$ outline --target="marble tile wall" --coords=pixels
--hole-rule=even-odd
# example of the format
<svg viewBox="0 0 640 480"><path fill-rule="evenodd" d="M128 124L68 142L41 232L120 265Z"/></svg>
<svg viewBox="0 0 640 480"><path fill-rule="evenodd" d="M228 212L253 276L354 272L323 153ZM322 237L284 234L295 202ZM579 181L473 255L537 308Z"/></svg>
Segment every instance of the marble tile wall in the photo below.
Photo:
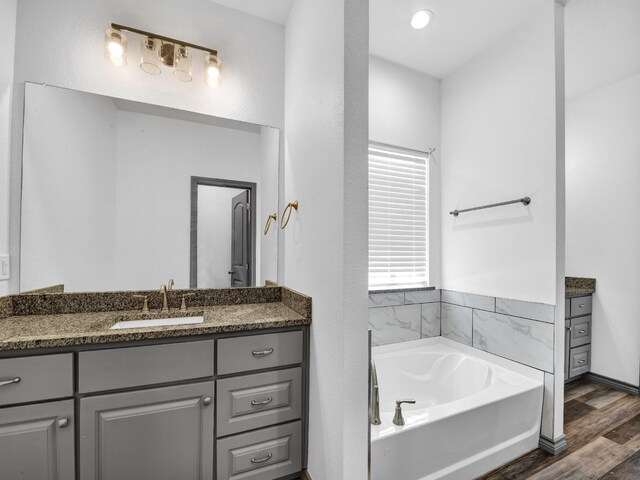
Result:
<svg viewBox="0 0 640 480"><path fill-rule="evenodd" d="M455 292L443 290L441 295L442 303L441 312L442 336L553 374L553 343L555 306L551 305Z"/></svg>
<svg viewBox="0 0 640 480"><path fill-rule="evenodd" d="M369 325L372 330L373 344L378 345L401 342L442 335L446 338L525 364L552 374L553 370L553 325L556 306L445 290L413 290L369 293Z"/></svg>
<svg viewBox="0 0 640 480"><path fill-rule="evenodd" d="M430 337L439 336L441 329L440 313L441 301L440 290L413 290L373 293L369 293L369 327L372 331L372 341L374 346L407 341Z"/></svg>

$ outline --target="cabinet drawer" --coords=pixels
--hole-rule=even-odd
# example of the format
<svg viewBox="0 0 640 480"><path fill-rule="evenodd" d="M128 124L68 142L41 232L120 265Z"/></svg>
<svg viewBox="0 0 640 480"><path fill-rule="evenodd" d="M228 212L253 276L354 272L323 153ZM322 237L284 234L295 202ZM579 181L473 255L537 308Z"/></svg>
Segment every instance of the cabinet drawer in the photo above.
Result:
<svg viewBox="0 0 640 480"><path fill-rule="evenodd" d="M69 397L73 395L73 365L72 354L64 354L0 359L0 406L5 405L38 401L42 400Z"/></svg>
<svg viewBox="0 0 640 480"><path fill-rule="evenodd" d="M218 375L228 374L294 364L302 362L303 340L302 331L289 332L219 339L217 348L218 357Z"/></svg>
<svg viewBox="0 0 640 480"><path fill-rule="evenodd" d="M581 346L590 343L591 343L591 315L582 317L571 319L570 340L570 348Z"/></svg>
<svg viewBox="0 0 640 480"><path fill-rule="evenodd" d="M565 319L570 317L571 315L570 308L571 304L570 299L565 299Z"/></svg>
<svg viewBox="0 0 640 480"><path fill-rule="evenodd" d="M217 381L217 433L219 437L301 418L301 368L297 367L292 369L282 370L225 379Z"/></svg>
<svg viewBox="0 0 640 480"><path fill-rule="evenodd" d="M5 480L73 480L75 476L74 445L74 400L68 400L0 409L0 479Z"/></svg>
<svg viewBox="0 0 640 480"><path fill-rule="evenodd" d="M301 423L298 421L293 423L259 430L222 439L217 441L217 480L269 480L296 473L301 471Z"/></svg>
<svg viewBox="0 0 640 480"><path fill-rule="evenodd" d="M591 350L591 345L586 345L581 347L573 348L570 351L569 379L587 372L590 370Z"/></svg>
<svg viewBox="0 0 640 480"><path fill-rule="evenodd" d="M571 298L571 316L573 317L581 315L592 314L592 296L584 296L582 297Z"/></svg>
<svg viewBox="0 0 640 480"><path fill-rule="evenodd" d="M79 392L83 393L149 385L213 376L214 350L214 340L191 342L100 350L80 352L78 362Z"/></svg>

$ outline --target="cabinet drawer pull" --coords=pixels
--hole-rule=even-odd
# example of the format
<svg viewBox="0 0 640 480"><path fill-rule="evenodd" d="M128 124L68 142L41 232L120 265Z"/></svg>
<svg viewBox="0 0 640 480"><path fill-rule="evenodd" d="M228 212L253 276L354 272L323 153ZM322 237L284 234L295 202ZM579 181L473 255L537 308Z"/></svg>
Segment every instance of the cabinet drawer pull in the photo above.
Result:
<svg viewBox="0 0 640 480"><path fill-rule="evenodd" d="M251 463L256 464L262 463L266 462L272 458L273 454L271 453L268 454L268 455L262 458L258 459L257 459L253 457L251 459Z"/></svg>
<svg viewBox="0 0 640 480"><path fill-rule="evenodd" d="M585 304L579 304L579 306L578 304L579 308L584 308L585 306Z"/></svg>
<svg viewBox="0 0 640 480"><path fill-rule="evenodd" d="M275 350L272 348L267 348L269 349L261 350L253 350L252 353L253 356L266 356L271 354Z"/></svg>
<svg viewBox="0 0 640 480"><path fill-rule="evenodd" d="M15 377L15 378L10 380L4 381L0 381L0 387L13 384L19 383L21 380L21 378L19 377Z"/></svg>
<svg viewBox="0 0 640 480"><path fill-rule="evenodd" d="M69 423L68 418L62 418L58 420L57 424L59 428L65 428L67 427Z"/></svg>
<svg viewBox="0 0 640 480"><path fill-rule="evenodd" d="M578 361L578 364L582 364L586 363L586 360L582 359Z"/></svg>
<svg viewBox="0 0 640 480"><path fill-rule="evenodd" d="M254 406L261 406L266 405L272 402L272 397L269 397L265 400L259 401L253 400L251 401L251 405Z"/></svg>
<svg viewBox="0 0 640 480"><path fill-rule="evenodd" d="M586 333L586 330L580 330L579 329L578 334L582 334Z"/></svg>
<svg viewBox="0 0 640 480"><path fill-rule="evenodd" d="M210 397L204 397L203 400L203 405L208 406L212 404L212 398Z"/></svg>

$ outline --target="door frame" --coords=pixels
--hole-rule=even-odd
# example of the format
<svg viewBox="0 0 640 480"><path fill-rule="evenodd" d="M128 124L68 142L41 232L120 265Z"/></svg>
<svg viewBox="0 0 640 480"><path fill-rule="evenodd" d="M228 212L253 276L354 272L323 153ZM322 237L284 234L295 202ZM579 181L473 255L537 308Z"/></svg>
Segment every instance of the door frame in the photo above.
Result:
<svg viewBox="0 0 640 480"><path fill-rule="evenodd" d="M194 176L190 176L191 188L191 213L190 236L190 288L193 289L197 288L197 229L198 203L198 186L201 185L241 189L249 190L249 235L250 269L249 276L252 287L256 285L256 241L255 237L256 227L256 211L257 185L256 183L233 180L204 177Z"/></svg>

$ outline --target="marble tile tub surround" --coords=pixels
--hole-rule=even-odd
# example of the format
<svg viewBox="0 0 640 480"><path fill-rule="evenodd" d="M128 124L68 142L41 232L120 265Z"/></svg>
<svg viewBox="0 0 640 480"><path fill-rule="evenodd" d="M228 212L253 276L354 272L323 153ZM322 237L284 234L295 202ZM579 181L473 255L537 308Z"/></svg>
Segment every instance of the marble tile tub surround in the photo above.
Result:
<svg viewBox="0 0 640 480"><path fill-rule="evenodd" d="M551 305L448 291L443 290L441 314L442 336L553 374L553 339L555 306Z"/></svg>
<svg viewBox="0 0 640 480"><path fill-rule="evenodd" d="M430 287L429 289L417 289L382 291L369 292L369 326L372 331L372 341L375 346L402 342L440 335L440 291Z"/></svg>
<svg viewBox="0 0 640 480"><path fill-rule="evenodd" d="M155 310L161 309L162 297L158 290L146 291L92 292L49 294L15 295L0 298L0 318L16 315L51 315L90 312L136 311L141 308L141 300L132 295L147 295L150 309ZM311 318L311 298L284 287L277 286L273 287L248 287L244 288L175 290L168 292L169 308L175 311L179 309L183 293L194 293L187 300L188 307L272 303L281 302L305 318Z"/></svg>

